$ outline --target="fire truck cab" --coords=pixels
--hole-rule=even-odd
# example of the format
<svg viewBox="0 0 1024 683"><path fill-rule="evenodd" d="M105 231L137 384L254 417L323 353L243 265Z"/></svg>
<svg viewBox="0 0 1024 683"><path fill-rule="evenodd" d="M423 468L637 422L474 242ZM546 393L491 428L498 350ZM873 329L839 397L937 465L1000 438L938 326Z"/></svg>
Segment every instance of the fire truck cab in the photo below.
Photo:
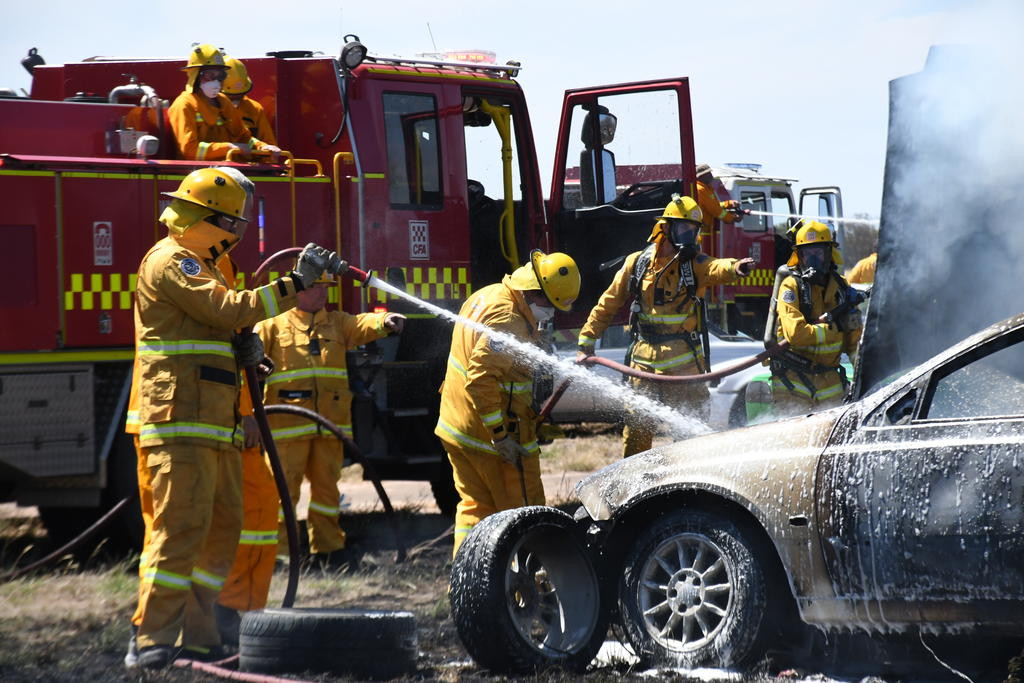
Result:
<svg viewBox="0 0 1024 683"><path fill-rule="evenodd" d="M189 171L207 165L238 165L257 185L257 209L247 237L232 253L242 272L237 286L251 286L256 266L281 249L316 241L418 298L455 311L474 289L495 282L526 259L531 248L566 251L580 263L585 289L572 314L558 317L559 327L578 326L611 277L599 265L641 246L665 198L632 194L627 207L604 195L615 152L627 162L669 168L659 180L673 188L694 188L694 165L688 82L677 78L566 91L549 200L545 200L525 95L515 79L520 67L366 56L356 38L338 60L295 51L243 59L255 84L250 95L264 106L288 159L282 164L180 159L165 111L184 85L183 60L101 59L35 67L30 98L0 99L0 192L5 198L0 228L12 283L0 297L0 498L40 507L46 523L59 534L81 528L104 508L134 491L135 452L123 431L133 352L133 291L140 258L165 232L156 220L167 202L159 193L173 190ZM453 509L456 498L445 453L433 433L451 333L449 324L406 301L344 279L331 293L330 304L351 312L390 309L410 316L405 333L353 351L349 360L355 440L384 478L430 479L442 510ZM594 205L573 203L563 186L583 154L589 156ZM601 106L618 118L611 139Z"/></svg>

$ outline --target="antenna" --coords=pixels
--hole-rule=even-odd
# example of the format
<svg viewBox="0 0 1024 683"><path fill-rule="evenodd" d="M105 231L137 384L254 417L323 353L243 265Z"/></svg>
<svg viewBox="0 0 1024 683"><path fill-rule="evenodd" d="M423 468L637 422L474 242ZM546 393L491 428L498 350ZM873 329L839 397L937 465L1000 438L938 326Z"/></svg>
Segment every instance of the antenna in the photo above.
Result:
<svg viewBox="0 0 1024 683"><path fill-rule="evenodd" d="M430 26L429 22L426 22L427 29L432 43L434 53L438 55L438 51L436 45Z"/></svg>

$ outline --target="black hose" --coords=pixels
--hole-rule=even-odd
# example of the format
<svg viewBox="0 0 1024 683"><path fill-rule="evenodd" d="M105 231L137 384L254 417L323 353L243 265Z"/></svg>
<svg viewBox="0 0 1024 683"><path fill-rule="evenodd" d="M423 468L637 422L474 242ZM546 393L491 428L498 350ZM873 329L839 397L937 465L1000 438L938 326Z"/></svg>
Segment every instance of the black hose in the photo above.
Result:
<svg viewBox="0 0 1024 683"><path fill-rule="evenodd" d="M345 436L337 425L311 410L298 406L276 404L265 407L266 414L287 414L296 415L311 420L332 433L344 446L348 454L359 464L363 467L364 473L371 481L383 506L394 535L397 548L397 563L405 562L406 556L406 547L401 528L389 498L381 483L380 477L353 440Z"/></svg>
<svg viewBox="0 0 1024 683"><path fill-rule="evenodd" d="M22 568L13 570L0 578L0 584L13 580L50 563L77 548L107 524L123 509L137 499L137 493L121 500L102 516L80 534L46 556Z"/></svg>

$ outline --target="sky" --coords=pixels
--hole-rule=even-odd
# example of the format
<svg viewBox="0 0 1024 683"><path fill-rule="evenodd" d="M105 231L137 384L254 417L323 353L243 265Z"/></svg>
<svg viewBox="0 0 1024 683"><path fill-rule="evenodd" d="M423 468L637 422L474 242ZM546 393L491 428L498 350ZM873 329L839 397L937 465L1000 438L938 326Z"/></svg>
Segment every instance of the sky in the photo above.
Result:
<svg viewBox="0 0 1024 683"><path fill-rule="evenodd" d="M4 3L0 12L0 87L30 88L30 77L19 62L33 46L50 64L74 61L93 55L183 58L193 42L210 42L243 59L273 50L306 49L337 56L345 33L357 34L372 54L409 56L434 50L483 49L496 52L498 64L514 58L524 64L519 80L527 96L542 174L548 187L563 91L570 88L676 76L690 77L696 157L699 163L751 162L763 164L763 173L800 179L797 187L836 184L843 189L846 214L879 216L886 140L889 80L921 70L931 44L1020 42L1024 31L1024 3L1013 0L867 0L855 3L817 0L736 0L726 3L657 0L639 3L520 0L516 3L391 1L370 3L248 0L242 3L192 3L41 0L35 3ZM1006 65L1006 78L1019 78L1018 65Z"/></svg>

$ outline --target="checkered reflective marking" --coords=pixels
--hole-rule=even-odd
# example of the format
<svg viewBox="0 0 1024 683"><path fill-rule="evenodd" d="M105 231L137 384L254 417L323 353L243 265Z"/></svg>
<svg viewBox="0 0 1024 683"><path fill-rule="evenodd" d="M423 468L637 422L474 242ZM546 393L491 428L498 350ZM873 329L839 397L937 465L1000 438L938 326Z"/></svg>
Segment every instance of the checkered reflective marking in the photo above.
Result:
<svg viewBox="0 0 1024 683"><path fill-rule="evenodd" d="M136 290L137 280L137 273L71 273L64 294L64 302L65 310L131 310L133 303L133 294ZM236 276L235 288L239 290L245 290L246 274L239 272ZM270 274L270 281L276 279L279 274L275 272ZM334 294L335 302L338 295Z"/></svg>
<svg viewBox="0 0 1024 683"><path fill-rule="evenodd" d="M465 267L445 267L405 267L401 268L406 280L405 292L424 300L461 300L469 297L472 292L472 288L469 282L469 269ZM369 293L370 303L385 303L396 299L396 297L373 287ZM355 286L362 286L357 280Z"/></svg>

